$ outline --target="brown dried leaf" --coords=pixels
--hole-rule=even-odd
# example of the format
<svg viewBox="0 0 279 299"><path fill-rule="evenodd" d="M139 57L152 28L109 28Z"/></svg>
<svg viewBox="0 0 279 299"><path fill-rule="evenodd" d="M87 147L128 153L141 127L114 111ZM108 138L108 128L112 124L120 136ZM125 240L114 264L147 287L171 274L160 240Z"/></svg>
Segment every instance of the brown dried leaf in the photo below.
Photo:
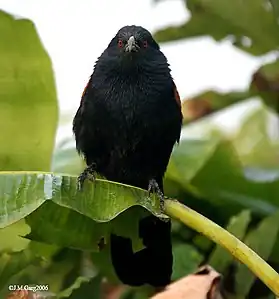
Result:
<svg viewBox="0 0 279 299"><path fill-rule="evenodd" d="M194 121L209 114L213 112L213 110L210 104L206 99L200 98L193 98L195 99L185 100L182 103L182 113L184 118L188 121Z"/></svg>
<svg viewBox="0 0 279 299"><path fill-rule="evenodd" d="M203 117L207 116L227 107L242 101L255 95L250 91L234 91L227 93L223 93L212 90L208 90L201 93L192 98L188 99L184 99L182 102L182 111L184 119L184 123L189 123L197 120Z"/></svg>
<svg viewBox="0 0 279 299"><path fill-rule="evenodd" d="M151 299L170 299L174 298L179 299L222 299L220 291L220 285L221 277L219 273L215 271L212 267L207 265L197 269L199 270L195 273L187 276L171 284L162 292L152 297Z"/></svg>
<svg viewBox="0 0 279 299"><path fill-rule="evenodd" d="M28 293L30 293L26 290L17 290L12 292L7 296L7 298L5 299L29 299L28 297Z"/></svg>
<svg viewBox="0 0 279 299"><path fill-rule="evenodd" d="M279 108L279 73L278 69L279 65L279 61L277 59L276 61L262 66L253 74L250 86L250 90L258 92L266 103L268 105L272 108L278 113L279 111L278 106Z"/></svg>
<svg viewBox="0 0 279 299"><path fill-rule="evenodd" d="M12 292L5 298L8 299L41 299L42 297L34 292L26 290L17 290Z"/></svg>
<svg viewBox="0 0 279 299"><path fill-rule="evenodd" d="M253 74L252 79L252 83L251 81L252 86L254 85L257 89L258 91L263 92L271 92L278 93L279 91L279 78L278 76L273 78L274 79L269 78L263 73L259 70Z"/></svg>

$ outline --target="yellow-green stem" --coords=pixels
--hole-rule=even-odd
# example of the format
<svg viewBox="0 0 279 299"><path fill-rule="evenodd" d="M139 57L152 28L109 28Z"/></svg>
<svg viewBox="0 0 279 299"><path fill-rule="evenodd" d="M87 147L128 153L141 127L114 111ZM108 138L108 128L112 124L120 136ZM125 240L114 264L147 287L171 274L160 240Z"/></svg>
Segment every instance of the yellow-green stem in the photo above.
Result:
<svg viewBox="0 0 279 299"><path fill-rule="evenodd" d="M226 249L237 259L244 264L260 279L265 283L276 296L279 296L279 274L252 250L242 242L227 231L221 227L200 214L189 208L174 200L165 200L165 213L172 218L176 218L188 226L209 238Z"/></svg>

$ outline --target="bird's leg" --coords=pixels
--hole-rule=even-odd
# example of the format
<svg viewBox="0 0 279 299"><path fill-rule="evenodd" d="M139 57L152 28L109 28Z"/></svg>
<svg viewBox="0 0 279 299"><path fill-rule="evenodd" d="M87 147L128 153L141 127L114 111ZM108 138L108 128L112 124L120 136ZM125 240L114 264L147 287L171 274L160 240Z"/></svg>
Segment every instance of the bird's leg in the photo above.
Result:
<svg viewBox="0 0 279 299"><path fill-rule="evenodd" d="M163 211L164 209L164 195L155 179L151 179L150 181L149 179L148 192L150 196L151 192L156 193L159 197L160 203L160 207Z"/></svg>
<svg viewBox="0 0 279 299"><path fill-rule="evenodd" d="M77 182L77 187L79 191L81 191L85 180L88 179L93 182L95 181L96 177L96 163L93 163L84 169L84 170L79 176Z"/></svg>

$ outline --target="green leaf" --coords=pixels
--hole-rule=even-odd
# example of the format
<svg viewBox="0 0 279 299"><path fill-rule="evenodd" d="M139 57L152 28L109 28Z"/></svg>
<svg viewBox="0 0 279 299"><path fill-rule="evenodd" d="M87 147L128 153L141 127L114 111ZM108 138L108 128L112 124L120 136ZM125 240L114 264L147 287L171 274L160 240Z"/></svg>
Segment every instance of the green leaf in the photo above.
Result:
<svg viewBox="0 0 279 299"><path fill-rule="evenodd" d="M129 288L126 290L120 295L119 299L144 299L151 298L154 294L154 290L153 293L150 289L142 287L143 288Z"/></svg>
<svg viewBox="0 0 279 299"><path fill-rule="evenodd" d="M245 235L248 226L251 219L250 211L246 210L237 215L232 217L229 222L226 228L226 230L233 234L236 237L240 240L242 240ZM220 246L216 246L215 250L212 253L209 258L209 259L208 263L217 271L223 274L229 265L234 259L232 255L228 253L225 249Z"/></svg>
<svg viewBox="0 0 279 299"><path fill-rule="evenodd" d="M247 245L261 256L264 260L268 260L268 258L271 253L276 240L279 229L279 210L277 212L261 221L257 228L251 231L247 236L244 241L246 245ZM245 297L248 293L254 282L256 278L244 264L237 263L237 267L235 275L235 291L238 296Z"/></svg>
<svg viewBox="0 0 279 299"><path fill-rule="evenodd" d="M167 178L174 180L182 184L185 182L190 182L195 176L203 167L214 153L215 150L221 139L213 139L211 140L184 140L180 141L179 145L175 147L170 160L167 171ZM187 162L187 168L185 166Z"/></svg>
<svg viewBox="0 0 279 299"><path fill-rule="evenodd" d="M192 241L196 248L203 252L207 252L212 248L212 244L213 245L211 240L203 236L204 235L197 234L193 239Z"/></svg>
<svg viewBox="0 0 279 299"><path fill-rule="evenodd" d="M49 291L56 294L63 292L70 295L70 290L74 289L75 282L76 276L80 276L80 260L81 252L79 251L67 249L63 249L55 255L48 263L43 269L43 267L39 268L35 276L30 275L29 278L24 278L26 282L32 280L34 284L40 284L49 286ZM70 276L73 271L75 275L75 279L69 279L68 277L73 278ZM65 289L70 289L68 291Z"/></svg>
<svg viewBox="0 0 279 299"><path fill-rule="evenodd" d="M134 289L130 288L125 289L127 290L123 290L125 291L121 294L119 299L135 299L134 296L135 292Z"/></svg>
<svg viewBox="0 0 279 299"><path fill-rule="evenodd" d="M196 270L203 259L203 256L200 254L198 252L194 247L188 244L182 243L177 243L179 244L174 244L173 248L173 252L174 260L173 267L172 280L176 280L181 278L191 273Z"/></svg>
<svg viewBox="0 0 279 299"><path fill-rule="evenodd" d="M155 37L159 42L171 41L180 39L205 35L209 35L218 41L228 37L232 39L235 46L254 55L261 55L271 51L277 49L279 45L279 38L278 33L279 27L274 16L272 9L266 9L262 0L231 1L217 0L185 0L187 6L191 13L191 18L183 25L174 27L170 27L156 32Z"/></svg>
<svg viewBox="0 0 279 299"><path fill-rule="evenodd" d="M101 239L108 245L110 232L113 232L132 239L134 250L138 250L142 248L141 240L138 236L138 221L150 212L162 218L168 218L160 212L159 202L155 195L149 197L146 190L98 179L93 183L86 181L81 192L76 191L76 178L48 173L5 173L0 174L0 226L5 227L24 218L31 229L31 233L27 237L32 240L73 248L99 252L96 261L110 261L110 255L109 246L105 246L101 253L98 245ZM109 262L110 274L115 277L111 264ZM102 269L106 266L101 264Z"/></svg>
<svg viewBox="0 0 279 299"><path fill-rule="evenodd" d="M58 245L99 251L98 244L101 238L107 239L111 230L120 234L120 235L133 238L138 235L138 221L149 212L162 218L168 218L160 212L159 201L155 195L149 196L146 190L98 179L93 183L86 182L82 191L78 192L76 188L76 178L48 173L5 173L0 174L0 227L5 227L25 217L28 224L31 228L30 237L35 240ZM131 208L131 211L125 211Z"/></svg>
<svg viewBox="0 0 279 299"><path fill-rule="evenodd" d="M51 62L49 57L41 43L34 25L31 21L24 19L15 19L10 15L0 10L0 34L1 38L0 49L0 127L5 129L1 130L0 139L0 170L31 170L44 171L50 169L58 116L58 111L54 79Z"/></svg>
<svg viewBox="0 0 279 299"><path fill-rule="evenodd" d="M57 298L63 298L67 297L71 299L76 299L85 298L89 296L90 293L90 299L101 299L101 284L103 277L99 275L97 275L97 276L91 279L90 279L83 277L78 277L73 285L69 288L58 295Z"/></svg>
<svg viewBox="0 0 279 299"><path fill-rule="evenodd" d="M276 0L270 0L270 2L273 8L274 15L278 22L279 18L279 2Z"/></svg>
<svg viewBox="0 0 279 299"><path fill-rule="evenodd" d="M268 110L262 106L247 117L242 126L240 131L237 134L232 140L233 143L243 165L251 167L259 167L267 169L278 168L279 164L278 159L279 146L274 142L272 142L268 134L268 127L270 119L270 114Z"/></svg>
<svg viewBox="0 0 279 299"><path fill-rule="evenodd" d="M5 294L9 293L8 286L11 284L24 285L49 284L50 289L54 289L57 283L59 284L59 280L57 281L51 281L51 285L48 280L51 280L52 273L48 270L53 267L53 263L51 263L51 259L57 251L59 249L57 247L36 242L30 241L27 248L20 252L7 253L3 253L0 258L0 264L2 264L3 269L2 273L0 270L0 297L3 298ZM60 264L60 268L56 268L55 272L61 274L64 268ZM69 261L72 266L74 261L74 260L73 259ZM48 276L44 275L47 270ZM47 277L49 279L44 279Z"/></svg>
<svg viewBox="0 0 279 299"><path fill-rule="evenodd" d="M279 258L278 254L279 250L279 234L278 234L275 244L273 248L273 250L269 258L270 261L277 264L279 263Z"/></svg>
<svg viewBox="0 0 279 299"><path fill-rule="evenodd" d="M35 256L28 248L20 252L10 253L3 253L0 257L0 295L2 299L1 293L3 293L7 294L8 292L7 284L8 282L12 283L11 278L16 275L18 275L23 271L29 266L34 264L38 264L40 260L40 258L36 256ZM14 285L14 280L13 283Z"/></svg>
<svg viewBox="0 0 279 299"><path fill-rule="evenodd" d="M26 236L29 232L30 234L30 227L26 224L24 219L10 225L5 228L1 228L0 231L0 241L1 239L0 248L0 252L3 251L20 251L26 248L27 248L28 245L30 241L21 237Z"/></svg>
<svg viewBox="0 0 279 299"><path fill-rule="evenodd" d="M96 270L92 276L92 272L83 272L83 268L81 257L83 252L69 249L62 249L50 259L42 261L36 264L30 265L19 273L11 276L9 280L9 283L20 285L24 285L28 284L30 286L43 285L48 287L48 292L42 292L38 291L38 293L51 297L52 299L55 293L55 298L64 298L70 296L83 282L87 282L96 275ZM8 289L8 283L3 287L2 292ZM35 253L36 256L40 256L41 252L40 251ZM32 240L31 244L34 243Z"/></svg>
<svg viewBox="0 0 279 299"><path fill-rule="evenodd" d="M41 283L45 284L47 283L50 287L50 291L56 294L56 298L80 298L87 297L90 293L95 295L97 299L100 294L100 286L102 277L98 273L92 264L89 253L68 249L62 249L54 259L50 265L43 273L44 281L41 277ZM87 292L87 296L83 293Z"/></svg>
<svg viewBox="0 0 279 299"><path fill-rule="evenodd" d="M60 249L61 248L55 245L51 245L34 241L33 241L29 243L29 247L28 247L33 254L38 256L42 258L44 260L49 260L54 256L52 255L56 254Z"/></svg>
<svg viewBox="0 0 279 299"><path fill-rule="evenodd" d="M279 194L279 181L278 176L273 176L267 171L261 175L260 179L247 174L243 171L242 166L234 148L230 142L214 138L210 140L194 140L185 139L180 142L179 146L174 149L166 177L176 181L187 191L194 192L199 200L205 199L228 216L235 214L246 208L251 210L259 215L268 215L276 211L279 205L277 198L274 194Z"/></svg>

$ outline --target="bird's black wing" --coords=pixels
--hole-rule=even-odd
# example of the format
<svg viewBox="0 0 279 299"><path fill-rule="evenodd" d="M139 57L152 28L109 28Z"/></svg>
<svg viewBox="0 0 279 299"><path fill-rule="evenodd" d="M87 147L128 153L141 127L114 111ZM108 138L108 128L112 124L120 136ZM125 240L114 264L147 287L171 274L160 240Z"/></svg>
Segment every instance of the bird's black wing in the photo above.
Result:
<svg viewBox="0 0 279 299"><path fill-rule="evenodd" d="M84 89L82 95L79 108L78 109L73 120L73 132L75 136L76 142L76 148L79 154L83 153L84 150L82 144L82 136L84 132L84 123L83 125L84 119L84 106L85 98L87 93L88 87L89 89L90 80L89 80Z"/></svg>

